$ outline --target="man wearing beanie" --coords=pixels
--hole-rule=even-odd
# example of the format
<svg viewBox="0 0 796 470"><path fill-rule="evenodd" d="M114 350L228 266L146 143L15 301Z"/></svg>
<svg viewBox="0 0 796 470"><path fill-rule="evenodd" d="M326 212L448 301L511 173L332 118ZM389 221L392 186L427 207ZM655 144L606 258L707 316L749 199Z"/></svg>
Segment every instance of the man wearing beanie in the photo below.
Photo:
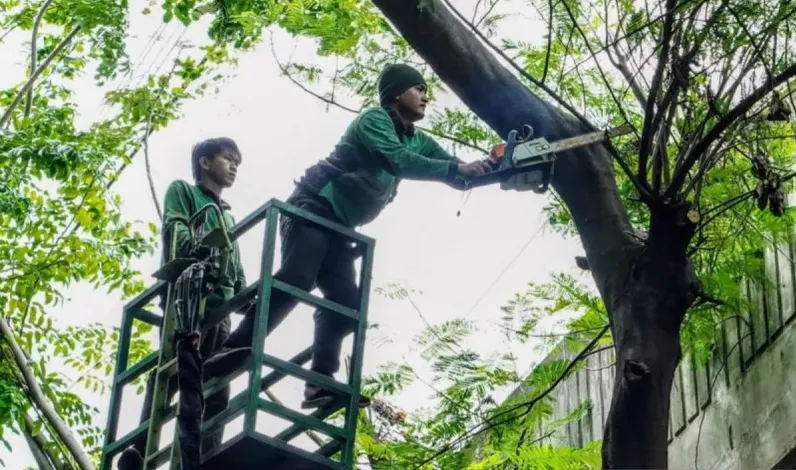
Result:
<svg viewBox="0 0 796 470"><path fill-rule="evenodd" d="M414 123L424 118L427 101L426 82L417 70L403 63L386 66L379 77L378 89L381 106L364 110L351 123L330 155L306 170L287 202L347 227L358 227L374 220L395 195L400 179L409 179L442 182L461 189L461 180L489 172L490 166L484 161L465 163L449 154L429 136L415 129ZM354 266L355 256L341 237L312 225L283 216L280 222L282 264L274 278L309 292L317 286L327 299L357 310L358 290ZM320 309L314 313L315 327L311 370L331 377L339 370L342 339L356 327L353 319ZM223 350L207 361L207 371L216 363L225 371L236 366L229 357L240 357L245 348L250 348L253 334L253 309L230 336ZM268 332L276 328L297 303L293 298L277 290L272 290L268 323ZM305 386L303 408L323 407L334 399L332 393L309 383ZM370 401L364 396L360 405L366 406Z"/></svg>

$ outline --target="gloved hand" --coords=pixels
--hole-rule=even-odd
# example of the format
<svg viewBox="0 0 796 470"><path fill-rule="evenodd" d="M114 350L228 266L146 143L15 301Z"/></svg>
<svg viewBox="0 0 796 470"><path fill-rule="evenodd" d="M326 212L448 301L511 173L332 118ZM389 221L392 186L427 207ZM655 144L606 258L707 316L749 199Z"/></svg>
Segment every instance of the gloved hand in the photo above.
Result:
<svg viewBox="0 0 796 470"><path fill-rule="evenodd" d="M466 178L470 178L483 175L484 174L491 171L491 165L485 161L481 160L477 160L469 163L458 164L458 173L460 177Z"/></svg>

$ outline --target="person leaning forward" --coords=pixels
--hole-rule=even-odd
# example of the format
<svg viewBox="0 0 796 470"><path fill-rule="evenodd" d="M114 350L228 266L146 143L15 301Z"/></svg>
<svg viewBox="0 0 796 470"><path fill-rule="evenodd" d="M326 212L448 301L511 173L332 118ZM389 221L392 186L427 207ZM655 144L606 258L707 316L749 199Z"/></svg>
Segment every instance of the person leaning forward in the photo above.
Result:
<svg viewBox="0 0 796 470"><path fill-rule="evenodd" d="M353 228L372 222L393 199L400 180L405 179L442 182L460 190L462 179L480 175L491 170L485 161L464 162L445 151L434 139L414 127L414 123L424 118L427 105L426 81L418 71L406 64L392 64L383 69L378 80L380 106L363 110L351 123L330 155L306 170L287 202L332 221ZM282 265L273 278L309 292L317 286L326 299L356 310L358 295L353 253L342 236L289 217L282 217L280 223ZM314 341L312 347L312 371L331 377L340 369L341 342L357 325L353 319L319 308L314 314ZM221 351L207 361L208 369L213 363L222 364L230 373L244 359L252 340L254 327L254 309L250 309L237 329L232 332ZM267 330L271 333L297 304L294 297L274 289L271 294ZM307 382L302 408L324 407L334 399L333 393ZM364 396L359 405L366 406L370 400Z"/></svg>

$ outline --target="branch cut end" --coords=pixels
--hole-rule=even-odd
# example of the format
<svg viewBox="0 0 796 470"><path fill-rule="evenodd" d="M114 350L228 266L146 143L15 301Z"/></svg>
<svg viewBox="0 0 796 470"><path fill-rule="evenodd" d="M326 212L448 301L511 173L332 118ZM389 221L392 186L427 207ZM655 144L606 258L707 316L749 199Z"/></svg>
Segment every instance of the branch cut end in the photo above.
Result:
<svg viewBox="0 0 796 470"><path fill-rule="evenodd" d="M650 374L650 369L645 363L638 361L630 360L626 360L623 371L625 379L631 382L637 382L643 379Z"/></svg>

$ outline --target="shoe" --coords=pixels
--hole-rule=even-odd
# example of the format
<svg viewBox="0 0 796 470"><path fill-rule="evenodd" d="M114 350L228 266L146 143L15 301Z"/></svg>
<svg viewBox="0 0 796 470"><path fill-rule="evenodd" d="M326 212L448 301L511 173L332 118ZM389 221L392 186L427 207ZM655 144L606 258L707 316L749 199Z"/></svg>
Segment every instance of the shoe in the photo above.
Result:
<svg viewBox="0 0 796 470"><path fill-rule="evenodd" d="M304 393L305 398L301 405L301 409L312 409L326 407L341 396L332 392L313 385L306 385ZM371 399L361 394L358 404L360 408L364 408L370 405Z"/></svg>
<svg viewBox="0 0 796 470"><path fill-rule="evenodd" d="M142 470L144 465L143 459L139 451L132 447L123 451L117 463L118 470Z"/></svg>
<svg viewBox="0 0 796 470"><path fill-rule="evenodd" d="M204 364L203 369L204 380L220 377L228 374L239 368L245 361L251 351L251 347L223 347L210 356Z"/></svg>

